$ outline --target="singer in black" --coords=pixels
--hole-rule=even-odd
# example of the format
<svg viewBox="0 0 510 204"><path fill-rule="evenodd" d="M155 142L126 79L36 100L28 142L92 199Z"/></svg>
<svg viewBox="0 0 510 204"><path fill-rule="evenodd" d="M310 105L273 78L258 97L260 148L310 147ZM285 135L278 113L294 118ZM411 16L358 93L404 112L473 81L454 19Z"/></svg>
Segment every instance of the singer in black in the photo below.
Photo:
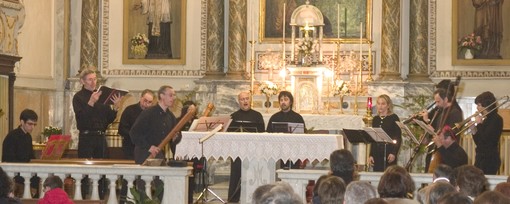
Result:
<svg viewBox="0 0 510 204"><path fill-rule="evenodd" d="M278 96L278 98L280 105L281 111L278 112L271 116L270 120L269 120L267 128L267 132L276 132L273 128L273 122L284 122L303 123L303 125L305 125L303 117L298 113L294 112L292 109L294 99L291 93L287 91L281 91Z"/></svg>
<svg viewBox="0 0 510 204"><path fill-rule="evenodd" d="M83 85L82 89L75 94L73 98L73 105L78 131L79 129L78 158L107 158L107 145L105 136L105 132L109 124L113 122L116 117L118 109L120 105L121 97L114 94L112 100L114 106L107 105L97 102L102 92L100 91L96 91L97 79L95 71L91 69L85 69L80 72L80 81Z"/></svg>
<svg viewBox="0 0 510 204"><path fill-rule="evenodd" d="M493 93L487 91L479 95L475 99L475 103L477 106L477 111L481 113L479 114L486 115L484 119L482 116L476 116L475 119L476 125L471 126L473 135L473 139L476 145L475 166L482 170L486 175L488 174L495 175L500 167L501 163L499 148L500 137L503 129L503 119L498 113L496 99ZM488 112L492 110L489 114Z"/></svg>
<svg viewBox="0 0 510 204"><path fill-rule="evenodd" d="M396 123L396 121L400 121L398 116L393 112L393 104L391 98L387 95L384 94L377 97L377 107L378 115L373 117L372 127L380 127L392 138L394 142L393 144L376 143L372 143L370 152L369 163L373 165L373 172L383 172L388 166L397 164L397 160L399 149L401 145L402 140L400 127Z"/></svg>
<svg viewBox="0 0 510 204"><path fill-rule="evenodd" d="M231 114L232 123L228 131L243 132L264 132L264 122L263 117L261 113L252 109L251 106L251 97L249 92L241 92L238 96L238 100L240 108L239 110ZM242 164L240 158L233 158L233 161L231 165L231 170L229 183L228 200L230 202L239 202L241 189L240 190L241 176L241 170Z"/></svg>

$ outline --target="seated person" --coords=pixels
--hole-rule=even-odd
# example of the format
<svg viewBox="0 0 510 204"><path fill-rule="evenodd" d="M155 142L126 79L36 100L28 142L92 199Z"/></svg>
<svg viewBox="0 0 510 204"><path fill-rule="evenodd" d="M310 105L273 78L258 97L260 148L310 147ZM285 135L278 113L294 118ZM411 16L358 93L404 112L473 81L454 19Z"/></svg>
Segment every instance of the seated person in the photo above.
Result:
<svg viewBox="0 0 510 204"><path fill-rule="evenodd" d="M71 204L73 203L69 198L66 192L62 189L63 187L63 183L61 179L57 176L50 176L44 181L43 186L43 188L45 192L44 197L38 201L38 204L53 204L57 203L62 204Z"/></svg>

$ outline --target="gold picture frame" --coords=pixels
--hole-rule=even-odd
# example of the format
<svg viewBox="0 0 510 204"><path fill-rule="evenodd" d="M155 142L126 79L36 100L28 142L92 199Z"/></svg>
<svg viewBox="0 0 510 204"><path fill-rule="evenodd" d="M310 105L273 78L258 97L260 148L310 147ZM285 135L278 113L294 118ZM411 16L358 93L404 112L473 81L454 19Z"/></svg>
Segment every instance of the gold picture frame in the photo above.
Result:
<svg viewBox="0 0 510 204"><path fill-rule="evenodd" d="M360 22L363 22L363 43L367 43L371 40L372 8L372 0L316 0L309 3L315 6L323 13L325 24L324 29L324 42L331 43L331 42L352 43L360 43ZM283 20L281 18L283 14L283 2L286 6L285 22L286 26L286 41L290 42L291 34L290 17L295 8L301 5L305 4L306 0L261 0L259 20L259 41L263 43L281 43L283 34L282 29ZM338 15L340 15L340 28L338 25ZM269 22L265 19L272 19ZM360 13L359 10L366 11ZM340 32L340 37L337 36Z"/></svg>
<svg viewBox="0 0 510 204"><path fill-rule="evenodd" d="M503 26L503 38L501 46L501 55L502 59L477 59L476 57L473 59L465 59L463 52L459 50L459 39L474 32L475 9L473 5L472 1L460 0L452 0L452 36L451 40L452 44L452 65L469 66L499 66L510 65L510 26L507 26L510 22L510 12L502 12ZM502 11L506 11L510 10L510 4L506 3L503 6Z"/></svg>
<svg viewBox="0 0 510 204"><path fill-rule="evenodd" d="M161 35L165 33L169 33L170 45L161 47L170 48L170 51L167 49L155 51L156 49L150 44L146 47L147 53L146 55L141 54L138 58L131 50L131 39L138 34L145 34L147 37L149 32L148 17L149 14L143 14L140 1L124 0L123 17L123 47L122 60L123 64L158 64L181 65L186 64L186 10L187 0L169 0L170 14L171 18L170 29L165 31L160 29Z"/></svg>

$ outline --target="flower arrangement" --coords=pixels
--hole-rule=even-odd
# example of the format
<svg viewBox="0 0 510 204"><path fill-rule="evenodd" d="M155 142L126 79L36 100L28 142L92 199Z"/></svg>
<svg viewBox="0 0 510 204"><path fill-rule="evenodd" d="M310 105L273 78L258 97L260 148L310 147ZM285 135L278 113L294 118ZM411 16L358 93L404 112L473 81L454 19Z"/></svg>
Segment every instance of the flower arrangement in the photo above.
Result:
<svg viewBox="0 0 510 204"><path fill-rule="evenodd" d="M278 93L279 87L275 84L269 81L264 82L266 83L261 84L260 88L259 89L262 94L264 94L269 97L269 96L276 95Z"/></svg>
<svg viewBox="0 0 510 204"><path fill-rule="evenodd" d="M42 134L46 137L48 137L52 135L58 135L62 134L62 129L58 127L48 126L46 126L43 131Z"/></svg>
<svg viewBox="0 0 510 204"><path fill-rule="evenodd" d="M302 53L306 55L309 55L313 53L318 49L317 44L317 40L312 40L312 38L305 36L304 38L298 39L298 41L296 44L296 48L299 53Z"/></svg>
<svg viewBox="0 0 510 204"><path fill-rule="evenodd" d="M470 49L474 50L475 51L479 51L482 47L482 40L480 36L475 36L474 32L459 39L458 46L459 50Z"/></svg>
<svg viewBox="0 0 510 204"><path fill-rule="evenodd" d="M144 55L147 51L147 47L149 43L149 40L145 34L137 33L136 35L131 38L131 52L135 55Z"/></svg>
<svg viewBox="0 0 510 204"><path fill-rule="evenodd" d="M338 81L337 80L334 86L333 95L336 96L343 96L348 94L352 91L350 91L347 84L342 80Z"/></svg>

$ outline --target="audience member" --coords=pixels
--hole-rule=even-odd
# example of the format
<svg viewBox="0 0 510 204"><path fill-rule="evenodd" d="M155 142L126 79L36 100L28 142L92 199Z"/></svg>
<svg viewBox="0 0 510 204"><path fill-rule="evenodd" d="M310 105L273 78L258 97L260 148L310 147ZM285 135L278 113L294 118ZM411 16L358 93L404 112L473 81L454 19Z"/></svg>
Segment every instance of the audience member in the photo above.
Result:
<svg viewBox="0 0 510 204"><path fill-rule="evenodd" d="M494 191L500 192L506 196L510 198L510 183L506 182L502 182L498 184L497 184L495 188L494 187Z"/></svg>
<svg viewBox="0 0 510 204"><path fill-rule="evenodd" d="M129 132L135 121L142 111L152 106L154 98L154 92L148 89L142 90L141 96L138 103L129 106L125 108L121 116L118 133L123 137L122 145L122 149L124 154L125 159L134 160L134 144L131 140Z"/></svg>
<svg viewBox="0 0 510 204"><path fill-rule="evenodd" d="M323 175L319 177L315 183L313 190L312 204L321 204L319 195L318 193L320 184L327 178L328 178L329 175Z"/></svg>
<svg viewBox="0 0 510 204"><path fill-rule="evenodd" d="M448 193L455 192L456 192L456 190L454 186L447 182L441 182L436 182L425 188L427 192L426 195L426 203L431 204L436 204L441 197Z"/></svg>
<svg viewBox="0 0 510 204"><path fill-rule="evenodd" d="M258 190L258 188L255 191L259 197L253 196L254 204L277 204L281 203L290 204L302 204L303 202L299 195L295 193L291 186L285 182L276 182L272 189L265 185L260 187L259 188L263 188L263 190Z"/></svg>
<svg viewBox="0 0 510 204"><path fill-rule="evenodd" d="M69 197L65 191L63 189L63 183L61 179L57 176L50 176L44 181L43 186L43 188L45 192L44 197L38 201L38 204L71 204L74 202L73 201L69 199Z"/></svg>
<svg viewBox="0 0 510 204"><path fill-rule="evenodd" d="M403 167L397 168L400 166L394 165L388 168L384 173L381 178L377 189L379 194L381 198L383 198L389 202L410 203L418 203L417 201L411 200L413 197L413 193L415 188L414 186L414 182L411 177Z"/></svg>
<svg viewBox="0 0 510 204"><path fill-rule="evenodd" d="M332 204L343 203L344 201L344 196L346 188L345 184L341 178L333 175L330 175L321 182L318 189L318 193L320 201L321 204Z"/></svg>
<svg viewBox="0 0 510 204"><path fill-rule="evenodd" d="M405 183L407 193L407 197L411 199L414 197L413 194L415 190L415 185L414 181L411 176L404 167L396 165L391 165L393 166L388 167L385 172L395 172L401 174Z"/></svg>
<svg viewBox="0 0 510 204"><path fill-rule="evenodd" d="M467 196L462 193L458 192L451 192L453 193L448 193L446 194L437 201L437 204L472 204L473 202L474 201Z"/></svg>
<svg viewBox="0 0 510 204"><path fill-rule="evenodd" d="M388 202L382 198L373 198L368 200L363 204L388 204Z"/></svg>
<svg viewBox="0 0 510 204"><path fill-rule="evenodd" d="M445 164L439 164L435 169L433 175L433 183L440 182L450 182L450 179L449 179L452 173L453 169L449 166Z"/></svg>
<svg viewBox="0 0 510 204"><path fill-rule="evenodd" d="M252 203L257 204L257 203L261 203L262 196L266 193L270 191L272 188L276 186L277 185L273 183L271 184L265 184L258 187L256 189L252 195Z"/></svg>
<svg viewBox="0 0 510 204"><path fill-rule="evenodd" d="M330 156L330 164L331 174L338 177L342 178L346 185L347 185L352 181L353 181L355 166L355 162L354 158L352 154L349 150L343 149L339 149L341 150L336 150L331 153Z"/></svg>
<svg viewBox="0 0 510 204"><path fill-rule="evenodd" d="M375 187L368 182L366 181L354 181L347 185L345 192L344 200L344 204L357 204L364 203L370 199L378 197L377 196L377 192Z"/></svg>
<svg viewBox="0 0 510 204"><path fill-rule="evenodd" d="M456 182L459 192L463 193L471 198L472 200L485 191L489 190L489 185L488 181L483 172L483 171L472 165L464 165L459 168L456 177Z"/></svg>
<svg viewBox="0 0 510 204"><path fill-rule="evenodd" d="M473 203L476 204L509 204L510 202L510 198L499 192L495 191L486 191L477 196Z"/></svg>
<svg viewBox="0 0 510 204"><path fill-rule="evenodd" d="M13 191L13 183L11 179L4 170L0 167L0 203L5 204L21 204L20 200L14 196Z"/></svg>

